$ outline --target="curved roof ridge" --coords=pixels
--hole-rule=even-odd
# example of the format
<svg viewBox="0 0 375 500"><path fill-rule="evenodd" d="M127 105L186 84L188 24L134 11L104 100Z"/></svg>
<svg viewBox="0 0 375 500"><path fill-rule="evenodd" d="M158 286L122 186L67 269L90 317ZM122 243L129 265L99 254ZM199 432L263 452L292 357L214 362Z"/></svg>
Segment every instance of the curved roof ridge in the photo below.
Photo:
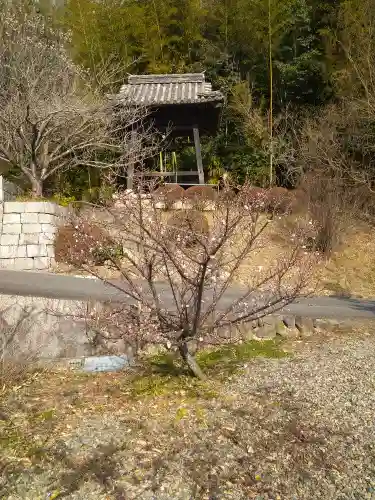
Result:
<svg viewBox="0 0 375 500"><path fill-rule="evenodd" d="M118 100L137 105L144 105L149 106L155 105L180 104L214 102L222 102L224 98L220 91L213 91L211 83L206 81L204 73L183 73L181 74L162 74L140 75L129 75L128 82L122 85L117 96Z"/></svg>

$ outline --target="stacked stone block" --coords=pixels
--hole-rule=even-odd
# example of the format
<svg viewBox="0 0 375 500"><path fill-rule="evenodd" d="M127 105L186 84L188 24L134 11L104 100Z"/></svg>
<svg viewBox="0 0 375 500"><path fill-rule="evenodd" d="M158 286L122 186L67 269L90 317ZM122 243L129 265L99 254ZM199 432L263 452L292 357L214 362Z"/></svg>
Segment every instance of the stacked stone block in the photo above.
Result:
<svg viewBox="0 0 375 500"><path fill-rule="evenodd" d="M8 181L2 176L0 176L0 203L2 203L6 201L10 201L15 199L17 195L21 194L21 190L19 187L12 183Z"/></svg>
<svg viewBox="0 0 375 500"><path fill-rule="evenodd" d="M46 270L54 266L54 245L55 235L60 224L67 214L67 209L51 202L18 202L11 201L2 203L0 215L1 219L0 234L0 268L19 270Z"/></svg>

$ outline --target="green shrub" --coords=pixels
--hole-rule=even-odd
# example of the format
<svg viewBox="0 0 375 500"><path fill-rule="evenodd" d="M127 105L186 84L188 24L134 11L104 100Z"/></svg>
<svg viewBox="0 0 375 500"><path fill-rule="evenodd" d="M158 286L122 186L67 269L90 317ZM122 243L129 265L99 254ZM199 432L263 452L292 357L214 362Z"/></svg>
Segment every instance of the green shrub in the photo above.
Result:
<svg viewBox="0 0 375 500"><path fill-rule="evenodd" d="M48 198L44 197L35 197L31 192L27 192L20 195L19 195L16 197L16 201L23 202L35 201L38 202L50 201Z"/></svg>
<svg viewBox="0 0 375 500"><path fill-rule="evenodd" d="M28 192L23 194L16 197L16 201L25 202L33 201L34 202L52 202L65 207L72 205L76 202L76 198L73 196L68 196L58 193L53 194L51 197L34 197L32 193Z"/></svg>
<svg viewBox="0 0 375 500"><path fill-rule="evenodd" d="M112 259L115 260L122 258L124 254L122 246L119 244L112 244L110 245L104 245L106 246L99 245L93 248L91 253L96 265L103 265L107 261Z"/></svg>
<svg viewBox="0 0 375 500"><path fill-rule="evenodd" d="M105 205L112 201L113 195L115 191L113 187L109 185L105 184L99 187L93 187L88 189L83 193L82 200L88 203L96 204L101 205Z"/></svg>
<svg viewBox="0 0 375 500"><path fill-rule="evenodd" d="M66 196L62 194L58 193L56 193L51 197L50 201L52 201L61 206L66 207L72 205L76 202L76 198L73 196Z"/></svg>
<svg viewBox="0 0 375 500"><path fill-rule="evenodd" d="M99 201L105 204L110 203L112 200L115 193L115 188L112 186L108 184L102 184L99 189Z"/></svg>

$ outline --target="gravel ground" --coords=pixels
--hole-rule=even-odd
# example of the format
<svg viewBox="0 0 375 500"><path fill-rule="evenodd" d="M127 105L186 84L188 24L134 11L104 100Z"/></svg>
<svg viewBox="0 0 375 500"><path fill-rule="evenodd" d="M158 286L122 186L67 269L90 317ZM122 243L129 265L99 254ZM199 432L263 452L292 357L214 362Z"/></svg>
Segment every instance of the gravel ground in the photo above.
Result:
<svg viewBox="0 0 375 500"><path fill-rule="evenodd" d="M218 389L218 396L212 399L186 397L183 393L177 395L153 397L127 403L119 397L97 394L95 398L99 406L91 411L84 408L70 413L61 426L52 432L47 461L38 467L34 464L8 479L12 487L4 498L12 499L67 498L79 500L102 499L180 500L207 499L211 500L280 499L375 499L375 335L358 338L348 336L300 346L292 357L280 359L255 359Z"/></svg>

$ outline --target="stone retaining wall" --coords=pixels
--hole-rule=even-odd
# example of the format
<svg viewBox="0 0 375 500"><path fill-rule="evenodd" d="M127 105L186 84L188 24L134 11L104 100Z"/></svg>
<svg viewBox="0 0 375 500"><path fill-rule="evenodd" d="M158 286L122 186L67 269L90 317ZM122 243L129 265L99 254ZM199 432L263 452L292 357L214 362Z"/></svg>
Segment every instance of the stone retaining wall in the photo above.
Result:
<svg viewBox="0 0 375 500"><path fill-rule="evenodd" d="M0 203L2 203L8 201L14 200L18 194L20 194L21 191L19 187L12 183L8 181L2 176L0 176Z"/></svg>
<svg viewBox="0 0 375 500"><path fill-rule="evenodd" d="M67 209L51 202L25 202L7 201L0 204L0 268L19 270L49 270L54 264L54 240L58 227L67 214Z"/></svg>
<svg viewBox="0 0 375 500"><path fill-rule="evenodd" d="M92 348L89 338L86 319L86 314L101 305L93 304L84 301L80 301L4 295L0 295L0 358L9 359L54 359L87 356L92 354ZM12 339L6 349L4 349L4 342L8 342L8 339Z"/></svg>

